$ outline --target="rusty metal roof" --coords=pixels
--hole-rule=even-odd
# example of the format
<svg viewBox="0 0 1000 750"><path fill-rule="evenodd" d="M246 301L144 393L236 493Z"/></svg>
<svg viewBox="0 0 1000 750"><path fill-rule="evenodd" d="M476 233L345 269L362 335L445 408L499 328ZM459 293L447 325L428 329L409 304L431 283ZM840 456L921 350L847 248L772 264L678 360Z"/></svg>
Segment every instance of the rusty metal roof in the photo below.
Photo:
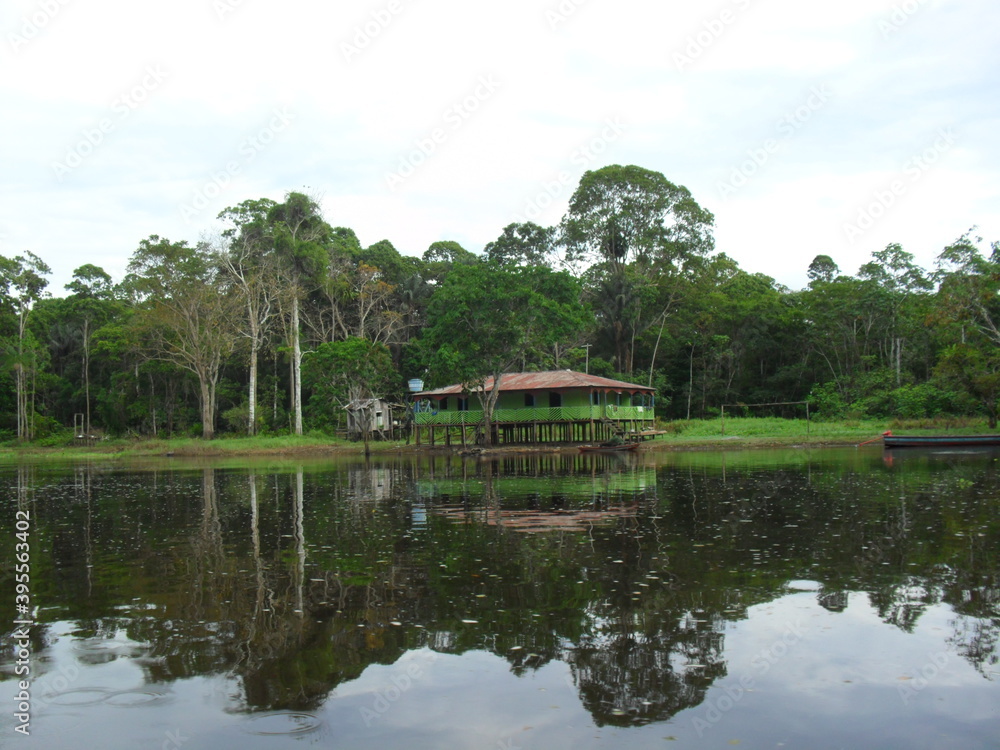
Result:
<svg viewBox="0 0 1000 750"><path fill-rule="evenodd" d="M501 376L500 385L500 392L515 391L539 391L573 389L581 388L614 391L641 392L654 392L653 388L569 370L539 372L508 373ZM447 387L415 393L414 397L427 397L464 394L461 383ZM493 384L493 378L486 379L485 389L490 390Z"/></svg>

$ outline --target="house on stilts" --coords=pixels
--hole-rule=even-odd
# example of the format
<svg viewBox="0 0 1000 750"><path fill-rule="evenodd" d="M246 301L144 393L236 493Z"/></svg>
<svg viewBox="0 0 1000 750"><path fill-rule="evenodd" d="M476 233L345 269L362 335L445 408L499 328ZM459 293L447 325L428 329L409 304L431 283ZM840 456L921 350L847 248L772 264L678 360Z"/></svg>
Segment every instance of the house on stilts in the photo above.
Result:
<svg viewBox="0 0 1000 750"><path fill-rule="evenodd" d="M510 373L501 376L497 403L493 414L492 443L497 444L601 441L624 435L638 435L654 428L654 388L568 370L542 372ZM477 394L465 392L460 384L413 393L415 443L444 444L477 442L484 428L483 412ZM484 385L486 393L493 388L493 379L488 377Z"/></svg>
<svg viewBox="0 0 1000 750"><path fill-rule="evenodd" d="M347 433L348 439L358 441L363 440L366 436L371 439L392 439L398 430L394 420L393 405L384 399L370 398L366 399L357 399L348 403L345 408L347 419Z"/></svg>

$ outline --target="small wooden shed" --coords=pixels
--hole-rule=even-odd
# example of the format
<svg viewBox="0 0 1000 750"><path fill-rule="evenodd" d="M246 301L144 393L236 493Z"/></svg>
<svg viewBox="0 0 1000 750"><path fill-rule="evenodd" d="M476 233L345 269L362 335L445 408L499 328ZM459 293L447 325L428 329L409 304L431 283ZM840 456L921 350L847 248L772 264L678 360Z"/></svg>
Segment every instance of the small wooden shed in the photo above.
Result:
<svg viewBox="0 0 1000 750"><path fill-rule="evenodd" d="M393 407L391 403L383 399L371 398L369 399L358 399L350 402L346 405L348 438L354 440L360 440L364 438L366 433L370 438L385 439L393 439L395 428L393 417Z"/></svg>

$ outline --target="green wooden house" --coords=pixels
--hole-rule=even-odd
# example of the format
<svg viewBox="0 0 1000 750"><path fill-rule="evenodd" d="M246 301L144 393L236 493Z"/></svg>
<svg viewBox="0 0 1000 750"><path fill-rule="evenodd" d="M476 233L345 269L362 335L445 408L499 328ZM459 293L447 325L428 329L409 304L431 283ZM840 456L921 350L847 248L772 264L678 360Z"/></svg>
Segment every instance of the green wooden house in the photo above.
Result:
<svg viewBox="0 0 1000 750"><path fill-rule="evenodd" d="M500 377L499 396L493 419L493 443L587 442L607 440L616 435L641 433L654 427L654 388L568 370L555 371L505 374ZM413 394L415 441L451 444L453 439L460 439L464 444L483 428L483 413L476 393L465 392L460 384ZM493 383L490 377L485 384L486 391L492 390Z"/></svg>

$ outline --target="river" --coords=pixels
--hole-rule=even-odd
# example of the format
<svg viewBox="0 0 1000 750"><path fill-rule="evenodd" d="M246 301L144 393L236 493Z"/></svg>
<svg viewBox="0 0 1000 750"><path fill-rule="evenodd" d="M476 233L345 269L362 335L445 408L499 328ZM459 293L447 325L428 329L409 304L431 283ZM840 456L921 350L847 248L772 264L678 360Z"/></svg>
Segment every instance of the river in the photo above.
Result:
<svg viewBox="0 0 1000 750"><path fill-rule="evenodd" d="M152 461L123 464L25 463L0 466L0 537L4 646L0 663L0 744L29 748L140 748L209 750L289 747L543 749L686 747L805 748L995 748L1000 746L1000 454L994 451L872 449L512 455L490 460L422 455L363 459Z"/></svg>

